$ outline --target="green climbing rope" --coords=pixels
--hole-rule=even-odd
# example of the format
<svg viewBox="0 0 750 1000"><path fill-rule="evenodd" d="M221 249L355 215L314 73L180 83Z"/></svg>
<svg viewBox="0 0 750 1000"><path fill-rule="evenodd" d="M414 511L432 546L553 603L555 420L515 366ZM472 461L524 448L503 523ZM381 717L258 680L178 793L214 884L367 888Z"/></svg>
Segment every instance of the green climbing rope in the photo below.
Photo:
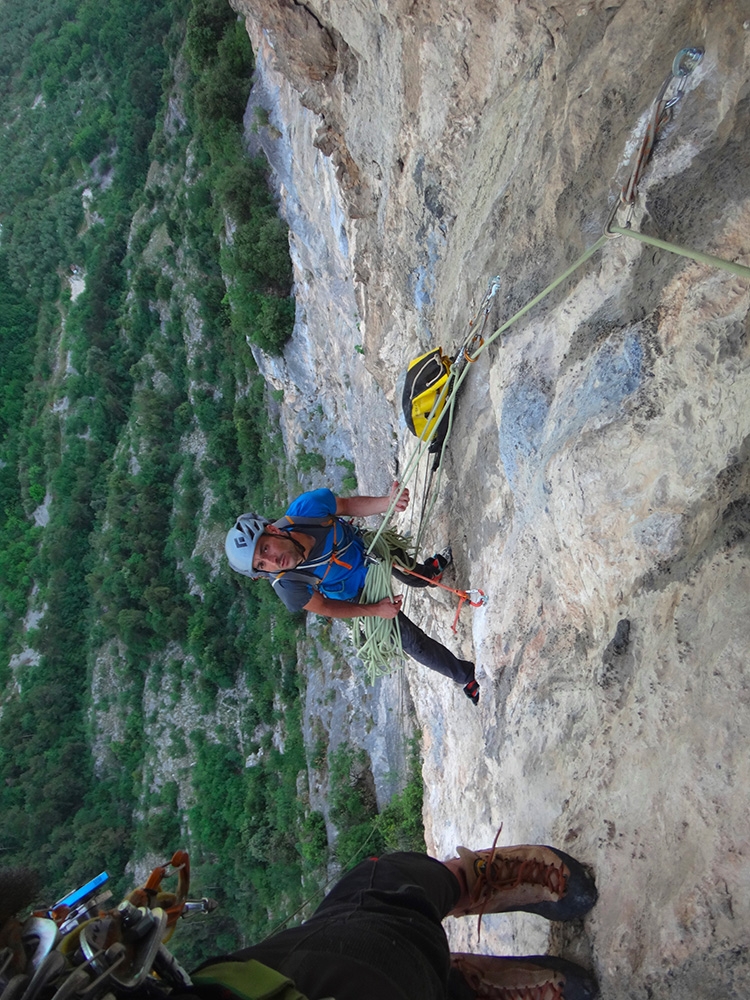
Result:
<svg viewBox="0 0 750 1000"><path fill-rule="evenodd" d="M706 264L746 278L750 277L750 267L705 253L681 247L634 230L628 227L622 227L611 223L606 232L630 237L644 243L691 259L697 262Z"/></svg>
<svg viewBox="0 0 750 1000"><path fill-rule="evenodd" d="M353 639L359 657L363 662L370 682L403 665L403 652L397 619L362 618L354 620ZM402 547L405 540L388 526L398 500L394 497L386 511L380 528L371 535L366 535L367 553L377 557L378 562L369 569L361 599L361 603L374 603L392 594L391 583L392 551ZM426 422L426 430L420 438L417 447L402 476L402 486L410 481L442 421L447 419L448 425L441 451L438 473L440 477L446 445L452 429L457 395L471 365L467 365L452 384L448 383L433 408L436 413L444 399L446 406L431 428L432 412ZM584 264L607 240L603 236L559 276L501 326L477 349L472 358L472 362L511 326ZM423 528L435 503L434 498L420 527L415 548L418 552Z"/></svg>
<svg viewBox="0 0 750 1000"><path fill-rule="evenodd" d="M353 641L359 657L364 663L368 679L372 684L379 677L403 666L404 660L399 623L397 619L372 618L355 618L353 628ZM376 559L368 570L360 602L364 604L376 603L387 597L392 597L391 574L395 551L406 556L413 567L414 561L411 555L411 542L393 529L387 528L374 533L369 531L364 533L368 553Z"/></svg>
<svg viewBox="0 0 750 1000"><path fill-rule="evenodd" d="M449 421L440 456L441 465L452 426L457 395L471 367L467 364L455 380L449 380L434 405L425 425L425 430L418 440L417 446L406 466L401 478L402 485L408 484L415 473L419 463L427 451L438 429L444 420ZM604 234L563 272L496 330L475 352L471 360L474 361L507 330L583 265L606 243L607 238ZM397 498L394 497L385 513L383 523L372 539L370 551L379 538L381 533L386 530L394 512ZM433 415L438 412L441 406L445 407L433 423Z"/></svg>

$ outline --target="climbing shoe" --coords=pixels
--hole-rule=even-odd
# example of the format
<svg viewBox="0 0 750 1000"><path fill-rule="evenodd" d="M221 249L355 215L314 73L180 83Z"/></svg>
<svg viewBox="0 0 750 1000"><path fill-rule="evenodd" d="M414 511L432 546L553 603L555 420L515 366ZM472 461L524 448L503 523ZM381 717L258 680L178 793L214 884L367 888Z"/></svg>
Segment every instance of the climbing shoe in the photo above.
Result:
<svg viewBox="0 0 750 1000"><path fill-rule="evenodd" d="M441 581L444 569L452 563L452 555L450 546L425 561L424 566L425 574L433 583L437 583Z"/></svg>
<svg viewBox="0 0 750 1000"><path fill-rule="evenodd" d="M474 705L477 705L479 701L480 687L476 679L471 679L463 688L464 694L470 699Z"/></svg>
<svg viewBox="0 0 750 1000"><path fill-rule="evenodd" d="M475 851L462 847L457 848L459 858L447 863L455 874L458 868L466 884L452 912L454 916L515 911L531 912L552 920L570 920L584 915L596 903L597 891L593 880L576 859L552 847L539 845L523 845L503 848L496 847Z"/></svg>
<svg viewBox="0 0 750 1000"><path fill-rule="evenodd" d="M531 956L519 958L506 958L477 954L455 953L451 955L451 967L464 978L479 1000L594 1000L599 991L595 980L586 970L576 964L563 959L549 956Z"/></svg>
<svg viewBox="0 0 750 1000"><path fill-rule="evenodd" d="M435 558L439 561L442 569L444 569L453 563L452 554L452 550L450 546L448 546L440 552L436 554Z"/></svg>
<svg viewBox="0 0 750 1000"><path fill-rule="evenodd" d="M441 581L442 577L442 570L437 556L434 556L426 560L424 564L425 574L432 583L437 583Z"/></svg>

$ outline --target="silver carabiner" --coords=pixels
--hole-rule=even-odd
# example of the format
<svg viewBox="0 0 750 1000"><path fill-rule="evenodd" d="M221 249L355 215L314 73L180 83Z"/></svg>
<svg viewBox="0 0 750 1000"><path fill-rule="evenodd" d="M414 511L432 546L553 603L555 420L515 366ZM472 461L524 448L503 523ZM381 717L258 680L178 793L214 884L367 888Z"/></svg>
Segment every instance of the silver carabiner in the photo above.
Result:
<svg viewBox="0 0 750 1000"><path fill-rule="evenodd" d="M701 47L687 47L680 50L676 55L673 61L672 68L672 75L679 78L687 77L697 66L702 60L705 50Z"/></svg>

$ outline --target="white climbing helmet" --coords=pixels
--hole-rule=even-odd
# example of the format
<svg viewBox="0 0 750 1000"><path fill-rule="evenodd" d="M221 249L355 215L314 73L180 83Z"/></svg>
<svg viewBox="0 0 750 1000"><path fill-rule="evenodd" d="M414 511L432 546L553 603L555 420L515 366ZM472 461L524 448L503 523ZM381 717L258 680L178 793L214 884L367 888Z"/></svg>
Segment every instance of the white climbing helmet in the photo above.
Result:
<svg viewBox="0 0 750 1000"><path fill-rule="evenodd" d="M233 526L228 531L225 542L225 552L231 568L241 574L254 579L263 578L266 574L253 568L253 559L258 540L271 522L261 516L254 513L247 513L239 516Z"/></svg>

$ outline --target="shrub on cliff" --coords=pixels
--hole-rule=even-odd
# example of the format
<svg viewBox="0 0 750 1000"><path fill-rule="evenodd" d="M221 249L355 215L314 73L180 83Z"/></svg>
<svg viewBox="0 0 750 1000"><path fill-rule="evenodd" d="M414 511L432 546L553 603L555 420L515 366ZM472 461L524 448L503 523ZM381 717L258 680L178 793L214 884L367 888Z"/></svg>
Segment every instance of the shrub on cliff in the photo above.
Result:
<svg viewBox="0 0 750 1000"><path fill-rule="evenodd" d="M279 353L292 332L295 310L291 297L292 275L287 228L280 218L267 181L267 165L262 158L248 159L242 141L243 116L250 88L253 63L251 48L244 27L227 14L223 0L200 0L192 6L187 28L187 53L194 77L188 109L193 128L208 159L212 198L206 202L206 191L202 196L202 212L220 211L231 219L235 230L221 254L221 268L227 279L227 298L232 314L232 327L240 337L248 339L270 353ZM199 199L191 198L193 208ZM206 186L205 179L196 182Z"/></svg>

